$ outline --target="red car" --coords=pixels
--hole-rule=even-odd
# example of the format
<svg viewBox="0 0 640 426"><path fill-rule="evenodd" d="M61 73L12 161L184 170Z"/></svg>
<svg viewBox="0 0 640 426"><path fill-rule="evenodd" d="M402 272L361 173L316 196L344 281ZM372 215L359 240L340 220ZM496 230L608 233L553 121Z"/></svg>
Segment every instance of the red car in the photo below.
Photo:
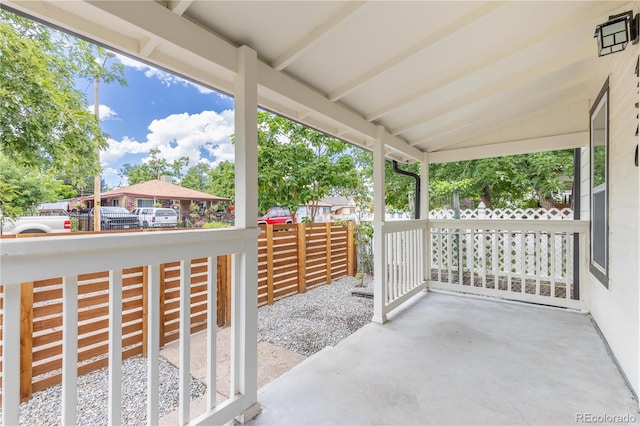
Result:
<svg viewBox="0 0 640 426"><path fill-rule="evenodd" d="M295 219L291 213L289 209L284 208L280 207L273 207L268 210L266 214L262 216L257 219L258 225L273 224L291 224L295 223Z"/></svg>

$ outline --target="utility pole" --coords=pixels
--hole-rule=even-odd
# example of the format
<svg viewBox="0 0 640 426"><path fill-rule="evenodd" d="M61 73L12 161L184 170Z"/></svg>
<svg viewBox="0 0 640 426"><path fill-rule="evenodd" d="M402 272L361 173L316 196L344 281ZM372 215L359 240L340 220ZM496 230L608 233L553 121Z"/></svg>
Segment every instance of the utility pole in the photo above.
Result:
<svg viewBox="0 0 640 426"><path fill-rule="evenodd" d="M101 218L100 214L101 204L101 175L100 168L94 178L94 231L101 231ZM98 122L98 126L100 129L99 104L99 84L100 78L97 74L94 79L94 113ZM100 163L100 152L98 138L96 135L94 150L99 165ZM108 59L115 56L112 52L108 52L102 64L102 68L104 68Z"/></svg>

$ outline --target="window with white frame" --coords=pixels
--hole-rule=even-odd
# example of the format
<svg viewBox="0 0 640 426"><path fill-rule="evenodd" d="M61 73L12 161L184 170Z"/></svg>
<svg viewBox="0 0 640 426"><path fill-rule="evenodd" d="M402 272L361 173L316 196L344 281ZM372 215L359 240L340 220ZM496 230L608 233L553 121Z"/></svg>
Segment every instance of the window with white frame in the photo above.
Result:
<svg viewBox="0 0 640 426"><path fill-rule="evenodd" d="M136 201L136 207L140 208L141 207L153 207L154 203L154 200L152 199L138 198Z"/></svg>
<svg viewBox="0 0 640 426"><path fill-rule="evenodd" d="M590 131L591 137L590 152L591 164L590 211L591 235L590 271L604 286L608 288L608 257L609 253L608 226L609 215L608 208L608 190L609 169L608 164L609 132L609 83L607 79L591 110L590 119Z"/></svg>

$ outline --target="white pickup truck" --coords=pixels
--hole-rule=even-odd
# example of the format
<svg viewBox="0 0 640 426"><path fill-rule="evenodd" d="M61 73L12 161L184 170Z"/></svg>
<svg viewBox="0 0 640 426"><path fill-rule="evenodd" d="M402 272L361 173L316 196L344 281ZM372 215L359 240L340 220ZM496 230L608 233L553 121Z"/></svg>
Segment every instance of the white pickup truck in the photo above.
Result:
<svg viewBox="0 0 640 426"><path fill-rule="evenodd" d="M24 216L13 219L7 218L0 216L1 230L1 235L18 234L54 233L63 232L71 232L71 222L69 216L65 215L57 215L53 216Z"/></svg>

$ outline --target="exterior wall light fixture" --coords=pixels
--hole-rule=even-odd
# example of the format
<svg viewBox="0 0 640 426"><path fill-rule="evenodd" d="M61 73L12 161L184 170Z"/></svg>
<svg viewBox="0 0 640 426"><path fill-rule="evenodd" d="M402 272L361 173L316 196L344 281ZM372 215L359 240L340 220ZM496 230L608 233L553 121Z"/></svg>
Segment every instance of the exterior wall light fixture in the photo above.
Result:
<svg viewBox="0 0 640 426"><path fill-rule="evenodd" d="M638 13L633 18L633 12L629 11L616 15L610 16L608 21L597 26L595 32L594 36L597 40L598 48L598 56L603 56L620 51L624 50L630 41L634 44L638 43L639 37L639 23L640 19Z"/></svg>

